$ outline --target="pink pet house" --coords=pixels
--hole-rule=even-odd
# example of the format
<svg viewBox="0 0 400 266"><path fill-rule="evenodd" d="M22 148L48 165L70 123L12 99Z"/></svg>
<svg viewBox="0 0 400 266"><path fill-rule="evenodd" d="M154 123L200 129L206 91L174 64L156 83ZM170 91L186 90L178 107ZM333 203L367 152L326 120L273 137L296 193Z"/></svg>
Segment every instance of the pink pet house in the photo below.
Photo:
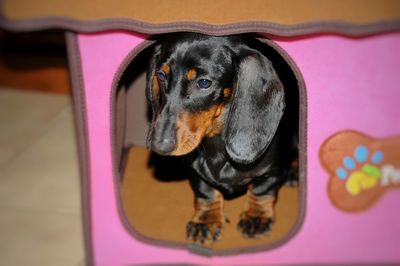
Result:
<svg viewBox="0 0 400 266"><path fill-rule="evenodd" d="M400 264L400 110L399 106L400 94L400 5L398 1L383 0L379 1L316 1L215 1L211 3L179 0L165 1L52 1L2 0L0 27L14 31L31 31L55 28L66 29L81 158L84 222L87 263L95 265L131 265L162 264L227 265L389 263ZM153 174L146 168L148 155L142 147L147 129L143 77L151 47L157 38L180 30L215 35L257 33L267 48L282 65L282 70L298 94L299 114L299 159L300 179L298 188L284 190L276 224L282 224L279 235L272 234L268 240L236 240L227 236L226 245L202 246L167 237L176 230L179 236L188 217L176 215L172 218L166 215L175 211L185 213L179 206L192 205L179 193L187 188L183 180L176 186L170 182L144 180ZM174 205L164 206L157 204L164 201Z"/></svg>

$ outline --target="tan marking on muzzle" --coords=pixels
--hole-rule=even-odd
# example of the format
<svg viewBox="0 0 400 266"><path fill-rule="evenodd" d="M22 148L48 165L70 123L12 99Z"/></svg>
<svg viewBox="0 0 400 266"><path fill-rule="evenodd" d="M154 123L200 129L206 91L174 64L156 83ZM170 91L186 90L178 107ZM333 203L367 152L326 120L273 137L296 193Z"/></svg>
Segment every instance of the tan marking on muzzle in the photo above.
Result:
<svg viewBox="0 0 400 266"><path fill-rule="evenodd" d="M175 150L170 154L175 156L187 154L197 148L200 143L205 136L211 137L221 133L223 128L223 124L220 118L222 113L223 105L212 106L209 110L194 113L186 112L182 112L178 118L176 122L176 131L177 145Z"/></svg>

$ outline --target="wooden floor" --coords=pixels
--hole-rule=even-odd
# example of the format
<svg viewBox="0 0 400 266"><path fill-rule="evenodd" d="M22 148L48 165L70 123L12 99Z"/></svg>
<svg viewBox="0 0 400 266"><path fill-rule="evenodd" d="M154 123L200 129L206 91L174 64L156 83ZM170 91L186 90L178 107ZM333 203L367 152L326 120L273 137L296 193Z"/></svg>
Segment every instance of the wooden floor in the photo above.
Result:
<svg viewBox="0 0 400 266"><path fill-rule="evenodd" d="M23 91L0 86L0 265L15 266L23 265L36 266L84 266L84 252L80 192L80 185L77 142L75 133L71 99L69 95L31 91Z"/></svg>
<svg viewBox="0 0 400 266"><path fill-rule="evenodd" d="M72 108L68 66L63 32L50 32L11 34L0 30L0 213L0 265L19 265L48 266L56 265L81 266L85 264L84 253L81 210L79 169Z"/></svg>

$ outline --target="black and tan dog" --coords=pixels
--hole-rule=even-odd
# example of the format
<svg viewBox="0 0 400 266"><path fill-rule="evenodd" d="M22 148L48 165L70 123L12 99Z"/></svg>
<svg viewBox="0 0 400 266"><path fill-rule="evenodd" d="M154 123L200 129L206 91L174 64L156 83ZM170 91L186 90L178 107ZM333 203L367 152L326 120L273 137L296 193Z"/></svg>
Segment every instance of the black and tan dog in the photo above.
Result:
<svg viewBox="0 0 400 266"><path fill-rule="evenodd" d="M187 237L195 241L215 241L220 238L222 228L226 220L223 211L223 193L233 193L247 188L247 206L240 215L239 229L245 237L256 237L269 231L274 218L274 208L277 192L287 171L295 144L293 131L287 130L280 125L285 116L285 90L271 62L259 51L249 46L244 37L237 36L219 37L190 33L179 33L172 35L161 44L156 45L147 74L147 96L152 108L152 120L148 134L148 146L158 154L176 156L194 153L191 165L197 175L190 178L192 188L195 194L195 214L186 227Z"/></svg>

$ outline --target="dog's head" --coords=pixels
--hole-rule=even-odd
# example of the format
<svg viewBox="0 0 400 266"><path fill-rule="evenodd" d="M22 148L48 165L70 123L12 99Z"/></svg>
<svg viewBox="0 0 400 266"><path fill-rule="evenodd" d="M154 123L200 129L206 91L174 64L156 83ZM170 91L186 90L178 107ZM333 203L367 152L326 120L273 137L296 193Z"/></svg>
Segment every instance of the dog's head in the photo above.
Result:
<svg viewBox="0 0 400 266"><path fill-rule="evenodd" d="M203 138L221 135L225 140L226 151L232 160L238 163L247 164L255 161L268 147L276 131L284 109L284 89L269 60L258 51L250 48L237 37L216 37L197 34L184 33L175 35L156 47L148 69L146 94L152 109L153 116L148 135L148 146L157 153L168 155L182 155L193 151L201 142Z"/></svg>

